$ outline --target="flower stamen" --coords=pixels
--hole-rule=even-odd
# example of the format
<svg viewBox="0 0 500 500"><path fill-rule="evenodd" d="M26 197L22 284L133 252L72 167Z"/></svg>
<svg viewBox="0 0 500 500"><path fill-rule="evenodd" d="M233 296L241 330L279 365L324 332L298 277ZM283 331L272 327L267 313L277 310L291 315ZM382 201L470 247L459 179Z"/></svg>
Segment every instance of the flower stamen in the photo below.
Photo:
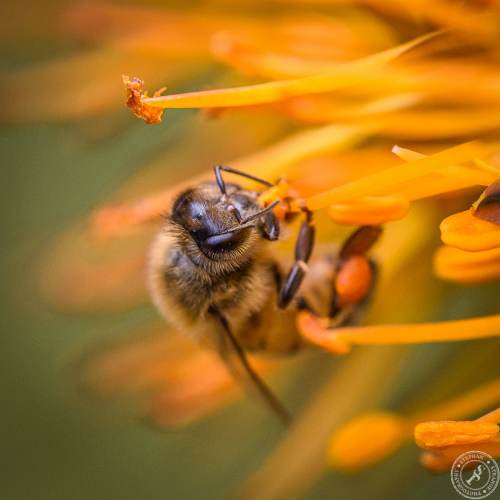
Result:
<svg viewBox="0 0 500 500"><path fill-rule="evenodd" d="M299 313L297 322L299 330L304 338L309 342L327 350L340 353L348 352L351 345L382 345L413 344L460 341L491 337L500 336L500 315L494 315L468 319L439 322L435 323L380 325L356 327L329 328L329 320L325 318L317 318L306 312Z"/></svg>
<svg viewBox="0 0 500 500"><path fill-rule="evenodd" d="M497 146L481 144L477 142L469 142L426 157L407 162L403 167L399 166L386 169L363 178L343 185L313 196L307 200L308 207L312 210L319 209L337 203L368 196L397 193L397 188L401 183L409 182L440 170L451 165L458 164L486 155L497 150Z"/></svg>
<svg viewBox="0 0 500 500"><path fill-rule="evenodd" d="M388 63L404 53L441 33L440 31L430 33L392 48L355 61L342 64L333 70L325 73L295 79L270 82L254 85L232 88L195 92L145 99L145 103L151 106L161 108L196 108L244 106L276 102L296 96L332 91L352 84L360 77L355 74L361 75L371 68L378 68Z"/></svg>

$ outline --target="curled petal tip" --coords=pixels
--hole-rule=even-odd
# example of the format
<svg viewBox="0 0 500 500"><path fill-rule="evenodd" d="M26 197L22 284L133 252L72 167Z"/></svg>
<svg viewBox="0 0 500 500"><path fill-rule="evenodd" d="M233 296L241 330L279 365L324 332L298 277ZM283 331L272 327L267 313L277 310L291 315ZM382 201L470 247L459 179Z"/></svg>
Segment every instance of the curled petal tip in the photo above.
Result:
<svg viewBox="0 0 500 500"><path fill-rule="evenodd" d="M330 206L328 212L329 216L338 224L359 225L380 225L387 222L400 219L406 216L409 210L409 202L402 198L394 196L381 196L373 197L364 197L353 201L335 204Z"/></svg>

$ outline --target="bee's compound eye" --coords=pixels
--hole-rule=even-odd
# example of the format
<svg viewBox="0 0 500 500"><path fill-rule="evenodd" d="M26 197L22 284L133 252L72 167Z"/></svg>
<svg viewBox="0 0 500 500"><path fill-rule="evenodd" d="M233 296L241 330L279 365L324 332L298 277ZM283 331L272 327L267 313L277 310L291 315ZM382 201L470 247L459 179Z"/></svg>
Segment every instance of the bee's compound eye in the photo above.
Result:
<svg viewBox="0 0 500 500"><path fill-rule="evenodd" d="M191 190L181 194L174 204L172 211L172 216L173 220L190 230L195 230L201 228L203 220L205 216L204 204L197 199L194 199Z"/></svg>

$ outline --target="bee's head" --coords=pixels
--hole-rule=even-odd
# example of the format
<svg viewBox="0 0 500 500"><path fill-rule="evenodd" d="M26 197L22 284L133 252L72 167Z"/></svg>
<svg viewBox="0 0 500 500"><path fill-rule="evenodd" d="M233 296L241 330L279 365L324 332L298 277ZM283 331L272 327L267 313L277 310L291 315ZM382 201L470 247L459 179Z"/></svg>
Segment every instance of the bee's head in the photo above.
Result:
<svg viewBox="0 0 500 500"><path fill-rule="evenodd" d="M208 183L184 192L175 200L171 214L171 220L177 225L181 227L186 236L195 243L199 250L208 258L214 260L228 260L246 254L260 238L265 235L262 231L262 221L256 220L241 224L242 220L262 210L250 193L242 190L237 186L228 184L227 194L222 195L214 184ZM277 230L275 229L276 236L269 239L277 239Z"/></svg>

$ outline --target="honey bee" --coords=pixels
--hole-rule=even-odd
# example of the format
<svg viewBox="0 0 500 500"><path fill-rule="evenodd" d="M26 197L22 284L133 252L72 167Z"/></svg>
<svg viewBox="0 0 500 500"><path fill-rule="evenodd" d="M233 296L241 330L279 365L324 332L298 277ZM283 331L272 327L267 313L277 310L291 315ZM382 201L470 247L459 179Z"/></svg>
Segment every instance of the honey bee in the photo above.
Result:
<svg viewBox="0 0 500 500"><path fill-rule="evenodd" d="M304 205L284 197L262 206L261 192L244 189L237 184L224 182L223 172L248 178L271 191L275 184L230 167L215 166L215 181L199 184L179 194L152 244L149 258L148 277L149 288L153 301L163 316L179 330L193 336L197 341L218 352L236 377L252 386L283 421L288 422L290 417L285 408L252 368L246 356L247 352L262 352L274 354L287 354L299 350L304 344L295 322L297 311L306 310L314 314L332 318L338 324L344 324L354 316L372 285L371 273L363 279L369 283L360 287L358 282L346 293L345 279L338 284L338 279L353 263L353 257L365 259L371 271L375 264L364 255L380 235L380 227L366 226L359 229L346 241L338 254L327 252L311 259L315 237L313 215ZM274 212L278 205L285 208L285 215L290 215L292 204L303 218L295 246L295 260L291 266L274 252L273 243L279 239L283 224ZM352 295L353 288L364 292ZM359 272L353 276L359 282Z"/></svg>

